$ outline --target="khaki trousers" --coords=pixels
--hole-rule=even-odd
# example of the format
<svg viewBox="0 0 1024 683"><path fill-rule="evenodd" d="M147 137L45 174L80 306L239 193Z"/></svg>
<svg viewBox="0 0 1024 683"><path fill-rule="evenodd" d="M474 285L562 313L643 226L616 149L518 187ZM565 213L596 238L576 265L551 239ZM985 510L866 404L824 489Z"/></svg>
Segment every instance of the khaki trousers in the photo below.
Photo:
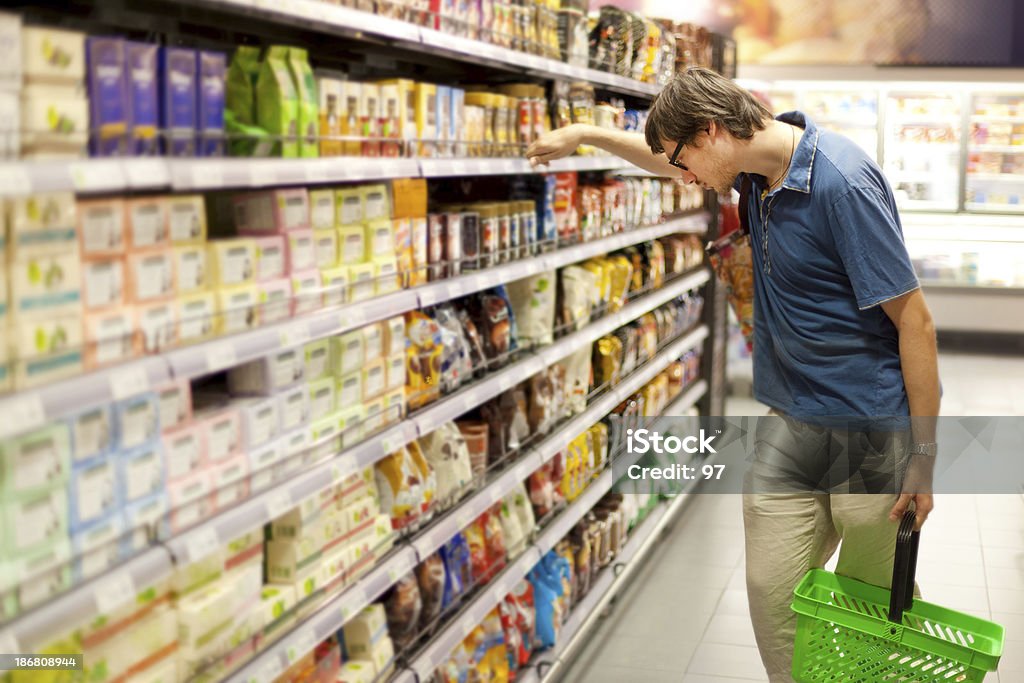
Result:
<svg viewBox="0 0 1024 683"><path fill-rule="evenodd" d="M859 436L808 427L787 418L771 417L757 431L754 460L747 474L743 506L746 560L746 580L750 613L760 654L771 683L790 683L797 615L790 609L794 588L809 569L824 567L842 542L836 573L879 586L891 586L897 524L887 518L898 497L898 488L874 493L836 493L814 492L814 487L779 487L780 475L797 460L819 457L839 442L849 447L854 443L868 443ZM889 450L890 462L901 462L909 439L897 434L883 443L871 436L868 459ZM814 466L817 473L830 469L826 466Z"/></svg>

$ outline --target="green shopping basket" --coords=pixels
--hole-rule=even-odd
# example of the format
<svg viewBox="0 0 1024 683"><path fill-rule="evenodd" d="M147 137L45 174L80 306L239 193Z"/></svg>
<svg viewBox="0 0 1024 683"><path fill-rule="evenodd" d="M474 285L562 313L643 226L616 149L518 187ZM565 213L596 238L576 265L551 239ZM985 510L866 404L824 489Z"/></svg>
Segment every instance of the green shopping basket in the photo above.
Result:
<svg viewBox="0 0 1024 683"><path fill-rule="evenodd" d="M1004 631L1000 625L912 598L920 532L914 531L914 512L908 511L903 518L898 533L891 591L818 569L810 570L796 587L792 608L798 615L792 674L799 683L837 682L850 683L954 683L982 681L987 673L996 670L1003 649Z"/></svg>

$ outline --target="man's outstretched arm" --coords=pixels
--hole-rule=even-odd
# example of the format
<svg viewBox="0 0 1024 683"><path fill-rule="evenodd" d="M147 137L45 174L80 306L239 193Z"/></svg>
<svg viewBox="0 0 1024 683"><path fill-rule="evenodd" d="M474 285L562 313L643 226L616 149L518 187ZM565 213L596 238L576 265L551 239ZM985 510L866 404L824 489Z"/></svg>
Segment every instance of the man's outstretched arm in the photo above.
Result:
<svg viewBox="0 0 1024 683"><path fill-rule="evenodd" d="M665 153L653 154L643 134L608 129L586 124L574 124L548 132L530 145L526 153L532 165L536 166L571 155L581 144L598 147L656 175L674 178L680 177L681 171L669 164Z"/></svg>

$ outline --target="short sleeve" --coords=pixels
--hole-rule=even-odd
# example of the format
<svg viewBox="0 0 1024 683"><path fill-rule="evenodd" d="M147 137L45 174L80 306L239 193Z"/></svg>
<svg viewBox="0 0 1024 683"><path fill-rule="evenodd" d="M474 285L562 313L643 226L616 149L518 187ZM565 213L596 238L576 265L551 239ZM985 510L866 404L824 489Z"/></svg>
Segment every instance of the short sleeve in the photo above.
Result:
<svg viewBox="0 0 1024 683"><path fill-rule="evenodd" d="M862 311L903 295L920 287L904 242L901 228L893 203L877 188L858 188L854 187L833 203L828 219L835 244L852 286L858 306Z"/></svg>

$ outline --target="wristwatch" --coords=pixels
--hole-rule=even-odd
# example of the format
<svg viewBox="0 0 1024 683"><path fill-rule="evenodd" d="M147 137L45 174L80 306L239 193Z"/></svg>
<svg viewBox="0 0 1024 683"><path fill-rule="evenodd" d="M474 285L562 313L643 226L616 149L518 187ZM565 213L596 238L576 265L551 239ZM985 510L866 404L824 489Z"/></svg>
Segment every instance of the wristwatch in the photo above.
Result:
<svg viewBox="0 0 1024 683"><path fill-rule="evenodd" d="M911 455L919 455L931 457L937 457L937 443L917 443L913 445L910 451Z"/></svg>

